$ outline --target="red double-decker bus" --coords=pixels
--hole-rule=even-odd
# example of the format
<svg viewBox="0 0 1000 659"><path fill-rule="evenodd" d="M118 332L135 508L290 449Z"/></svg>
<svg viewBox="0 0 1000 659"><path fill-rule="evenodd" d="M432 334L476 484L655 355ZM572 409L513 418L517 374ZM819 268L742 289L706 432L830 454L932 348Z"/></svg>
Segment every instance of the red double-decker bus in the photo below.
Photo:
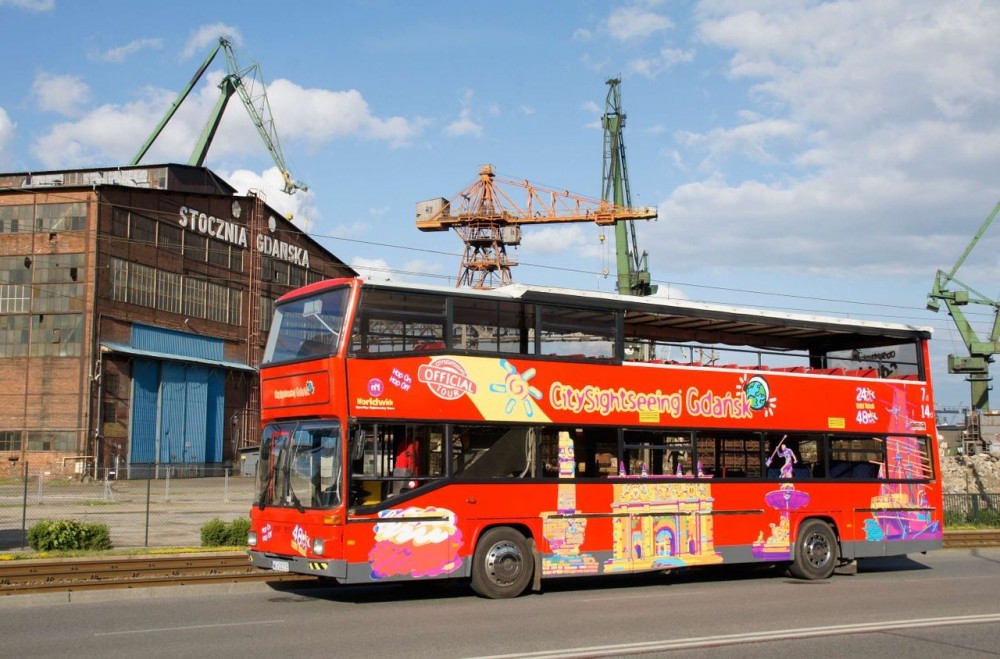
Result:
<svg viewBox="0 0 1000 659"><path fill-rule="evenodd" d="M348 584L465 577L480 596L513 597L549 578L638 572L737 563L787 564L797 578L823 579L860 558L922 552L942 546L941 493L926 328L520 285L485 291L337 280L316 283L279 299L261 370L263 430L249 544L254 566L317 576Z"/></svg>

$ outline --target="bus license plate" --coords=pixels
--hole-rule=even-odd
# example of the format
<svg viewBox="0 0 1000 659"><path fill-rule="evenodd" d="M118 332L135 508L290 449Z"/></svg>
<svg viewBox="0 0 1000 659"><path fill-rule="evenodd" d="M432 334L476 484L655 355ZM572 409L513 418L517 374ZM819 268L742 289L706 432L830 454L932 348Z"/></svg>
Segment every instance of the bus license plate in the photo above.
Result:
<svg viewBox="0 0 1000 659"><path fill-rule="evenodd" d="M285 572L289 572L289 562L280 560L272 560L272 568L274 571Z"/></svg>

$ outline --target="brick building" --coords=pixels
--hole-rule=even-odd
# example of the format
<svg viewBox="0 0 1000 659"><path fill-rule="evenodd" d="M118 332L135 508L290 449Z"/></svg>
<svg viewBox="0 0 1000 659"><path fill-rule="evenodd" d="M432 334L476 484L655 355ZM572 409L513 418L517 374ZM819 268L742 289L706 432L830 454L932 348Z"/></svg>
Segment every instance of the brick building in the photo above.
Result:
<svg viewBox="0 0 1000 659"><path fill-rule="evenodd" d="M175 473L199 473L207 467L231 466L241 448L256 444L259 432L257 371L276 298L293 288L325 278L355 275L351 269L269 206L262 195L237 196L235 190L207 168L171 164L0 175L0 473L18 471L25 464L57 474L92 474L103 477L108 469L120 477L141 477L170 468Z"/></svg>

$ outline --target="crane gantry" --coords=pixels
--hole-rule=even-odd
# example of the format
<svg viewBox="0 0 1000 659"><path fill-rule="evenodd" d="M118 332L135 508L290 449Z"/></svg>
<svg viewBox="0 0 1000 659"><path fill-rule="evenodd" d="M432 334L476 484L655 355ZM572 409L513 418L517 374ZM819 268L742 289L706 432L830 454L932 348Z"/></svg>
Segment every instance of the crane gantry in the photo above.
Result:
<svg viewBox="0 0 1000 659"><path fill-rule="evenodd" d="M927 301L927 308L932 311L939 311L942 301L951 316L969 353L968 357L948 354L948 371L952 374L963 374L970 383L972 408L977 411L989 411L990 367L996 354L1000 353L1000 302L986 295L957 279L955 275L1000 212L999 202L982 225L950 271L938 270ZM964 310L970 304L978 304L988 308L992 315L989 335L984 339L980 338L968 319Z"/></svg>
<svg viewBox="0 0 1000 659"><path fill-rule="evenodd" d="M423 231L445 231L454 229L465 244L457 286L487 289L512 283L510 267L518 265L507 256L506 246L520 244L522 226L557 223L592 222L601 226L613 225L626 220L653 219L657 217L657 208L619 206L610 201L592 198L534 185L526 180L511 180L497 177L492 164L481 166L478 178L450 200L440 198L417 203L416 227Z"/></svg>
<svg viewBox="0 0 1000 659"><path fill-rule="evenodd" d="M283 192L293 195L296 190L309 190L303 183L293 180L285 163L266 92L266 87L258 63L254 62L241 68L231 41L221 36L219 42L204 61L191 80L168 109L164 116L131 161L131 165L138 165L141 160L198 82L221 49L224 53L227 65L227 74L219 85L220 95L189 158L188 165L202 167L228 102L234 93L238 95L280 172L284 182Z"/></svg>

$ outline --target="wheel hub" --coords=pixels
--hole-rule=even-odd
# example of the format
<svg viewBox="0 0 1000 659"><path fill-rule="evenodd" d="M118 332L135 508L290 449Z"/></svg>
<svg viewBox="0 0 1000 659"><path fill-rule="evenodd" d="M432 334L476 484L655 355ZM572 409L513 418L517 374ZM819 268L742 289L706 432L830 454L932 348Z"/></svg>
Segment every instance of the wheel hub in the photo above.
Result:
<svg viewBox="0 0 1000 659"><path fill-rule="evenodd" d="M515 544L508 542L500 542L491 548L486 558L487 570L492 581L499 585L507 585L514 582L523 569L523 558Z"/></svg>
<svg viewBox="0 0 1000 659"><path fill-rule="evenodd" d="M824 565L829 561L831 554L831 548L826 539L823 535L818 533L810 535L804 546L805 552L805 556L809 563L816 567L820 567Z"/></svg>

